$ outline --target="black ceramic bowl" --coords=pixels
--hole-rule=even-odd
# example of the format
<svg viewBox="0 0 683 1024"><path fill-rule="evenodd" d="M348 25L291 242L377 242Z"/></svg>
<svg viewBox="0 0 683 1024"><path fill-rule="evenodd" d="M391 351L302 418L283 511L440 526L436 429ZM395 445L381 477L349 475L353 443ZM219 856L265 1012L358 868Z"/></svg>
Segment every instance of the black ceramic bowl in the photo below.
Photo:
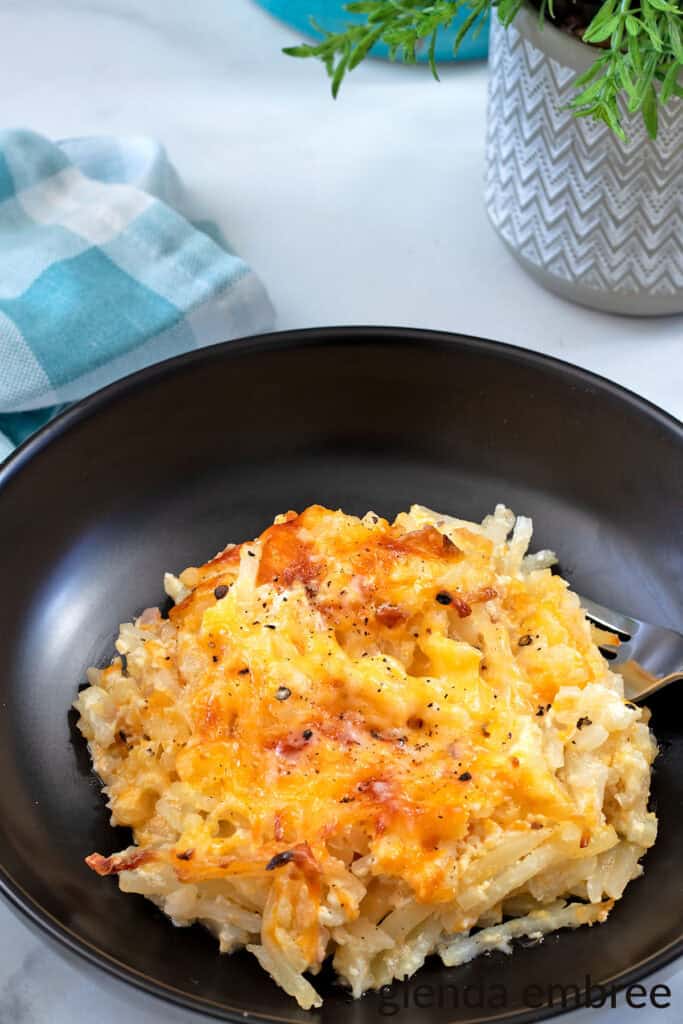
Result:
<svg viewBox="0 0 683 1024"><path fill-rule="evenodd" d="M108 661L118 624L162 599L161 572L203 562L226 542L254 536L280 511L319 502L361 514L369 508L390 516L414 501L477 520L499 500L535 518L537 546L557 549L563 571L579 591L640 617L680 628L683 429L674 420L636 396L574 367L492 342L416 331L359 328L303 332L235 342L175 359L116 384L73 408L30 441L0 471L0 659L0 886L11 903L49 935L91 963L160 996L222 1018L366 1024L381 1015L433 1024L449 1021L528 1020L562 1008L559 986L632 982L677 956L683 949L682 835L683 745L679 708L673 693L664 692L653 702L654 726L662 745L653 782L661 835L646 859L644 877L633 883L604 926L553 935L541 945L483 959L450 971L431 960L411 982L394 985L390 996L370 994L352 1006L328 978L323 1011L301 1012L247 954L219 957L214 940L199 927L177 930L143 897L120 895L114 879L101 879L86 868L82 858L95 849L107 855L129 843L127 831L112 829L70 707L88 665Z"/></svg>

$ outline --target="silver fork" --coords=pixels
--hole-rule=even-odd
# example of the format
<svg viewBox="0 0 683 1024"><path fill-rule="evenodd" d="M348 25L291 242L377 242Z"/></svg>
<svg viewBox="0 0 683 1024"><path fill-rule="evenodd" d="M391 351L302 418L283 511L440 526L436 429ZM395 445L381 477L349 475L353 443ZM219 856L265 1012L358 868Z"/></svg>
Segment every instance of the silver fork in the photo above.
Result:
<svg viewBox="0 0 683 1024"><path fill-rule="evenodd" d="M683 635L671 629L660 627L620 613L579 595L581 603L589 619L598 626L626 637L618 647L606 644L599 644L604 653L617 654L609 663L612 670L620 673L624 680L625 697L635 702L643 702L655 692L672 682L683 679Z"/></svg>

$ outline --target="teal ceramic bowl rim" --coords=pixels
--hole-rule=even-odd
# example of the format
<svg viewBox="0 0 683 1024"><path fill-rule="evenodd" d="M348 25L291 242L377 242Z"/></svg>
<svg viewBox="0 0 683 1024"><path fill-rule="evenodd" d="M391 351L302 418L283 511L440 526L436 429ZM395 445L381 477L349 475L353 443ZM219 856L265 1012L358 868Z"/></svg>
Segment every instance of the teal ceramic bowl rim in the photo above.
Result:
<svg viewBox="0 0 683 1024"><path fill-rule="evenodd" d="M314 38L316 34L310 23L311 16L324 27L334 31L342 30L344 23L354 19L343 8L344 0L253 0L260 6L276 17L302 33L303 37ZM484 59L488 52L488 15L482 20L480 28L476 35L471 30L461 44L457 57L453 57L453 46L457 34L468 13L464 11L457 14L451 27L447 30L439 33L435 54L438 62L462 60ZM383 44L377 44L371 51L372 55L384 58L388 57L388 48ZM427 61L426 46L417 55L419 61Z"/></svg>

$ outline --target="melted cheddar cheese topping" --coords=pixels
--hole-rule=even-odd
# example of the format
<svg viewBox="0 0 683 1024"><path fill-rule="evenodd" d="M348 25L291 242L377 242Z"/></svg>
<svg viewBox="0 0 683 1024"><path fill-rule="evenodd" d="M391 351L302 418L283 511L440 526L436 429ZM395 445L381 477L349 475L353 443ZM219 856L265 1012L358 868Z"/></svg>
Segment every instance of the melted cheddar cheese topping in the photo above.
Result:
<svg viewBox="0 0 683 1024"><path fill-rule="evenodd" d="M202 567L187 569L169 622L150 612L135 624L144 647L145 680L138 699L117 710L117 735L96 764L109 792L114 822L133 826L139 857L167 857L181 883L260 873L273 886L286 886L294 876L307 878L307 898L320 902L319 877L337 864L368 856L373 875L395 880L419 902L448 903L468 865L467 849L496 830L541 831L564 826L582 849L605 837L601 806L577 801L546 751L546 724L550 716L568 743L583 726L553 707L559 687L583 687L604 678L606 669L578 603L563 580L546 569L524 573L509 565L510 551L479 530L415 509L391 522L370 513L362 519L314 505L300 514L286 513L255 540L228 548ZM119 659L101 674L98 688L116 699L116 686L126 686ZM317 928L314 909L299 938L313 963ZM131 863L96 858L90 862L102 872L131 868ZM140 646L128 656L133 672Z"/></svg>

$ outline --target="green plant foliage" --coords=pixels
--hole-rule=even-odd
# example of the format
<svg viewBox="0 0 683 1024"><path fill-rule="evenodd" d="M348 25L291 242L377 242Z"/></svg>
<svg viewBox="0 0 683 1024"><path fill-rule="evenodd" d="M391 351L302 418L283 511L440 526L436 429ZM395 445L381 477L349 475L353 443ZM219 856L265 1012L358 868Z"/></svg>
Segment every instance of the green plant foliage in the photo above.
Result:
<svg viewBox="0 0 683 1024"><path fill-rule="evenodd" d="M624 114L640 112L651 137L657 137L658 109L675 97L683 97L683 11L678 0L604 0L582 37L584 42L595 45L596 60L576 81L577 92L570 105L576 116L596 118L606 123L620 138L625 138L622 121ZM345 4L347 12L364 15L364 21L348 24L343 32L332 33L313 22L313 27L322 37L320 42L286 48L284 52L291 56L320 58L331 80L332 93L336 98L345 75L359 65L376 42L381 41L388 45L391 58L414 64L418 46L427 45L432 74L438 79L438 71L434 57L437 34L440 29L449 27L456 15L466 10L467 16L456 38L455 53L469 30L480 31L486 14L492 7L504 26L509 26L521 8L523 0L354 0ZM539 16L542 20L553 14L552 0L542 0Z"/></svg>

